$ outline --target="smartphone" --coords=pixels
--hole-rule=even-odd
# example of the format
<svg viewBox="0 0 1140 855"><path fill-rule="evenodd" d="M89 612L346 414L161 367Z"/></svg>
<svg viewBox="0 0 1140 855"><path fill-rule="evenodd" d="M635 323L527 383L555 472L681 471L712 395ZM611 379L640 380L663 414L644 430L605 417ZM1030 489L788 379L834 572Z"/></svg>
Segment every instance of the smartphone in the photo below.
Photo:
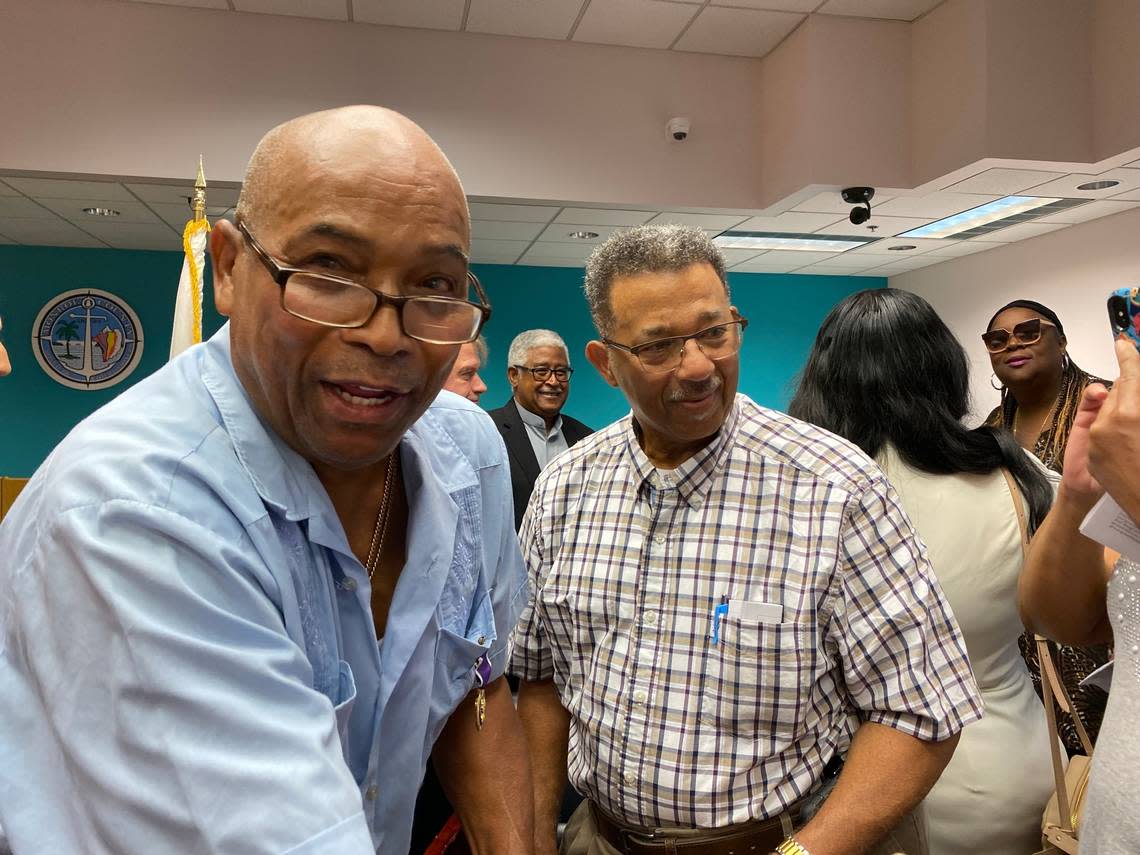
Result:
<svg viewBox="0 0 1140 855"><path fill-rule="evenodd" d="M1107 303L1110 322L1114 338L1124 335L1140 350L1140 286L1119 288L1109 296Z"/></svg>

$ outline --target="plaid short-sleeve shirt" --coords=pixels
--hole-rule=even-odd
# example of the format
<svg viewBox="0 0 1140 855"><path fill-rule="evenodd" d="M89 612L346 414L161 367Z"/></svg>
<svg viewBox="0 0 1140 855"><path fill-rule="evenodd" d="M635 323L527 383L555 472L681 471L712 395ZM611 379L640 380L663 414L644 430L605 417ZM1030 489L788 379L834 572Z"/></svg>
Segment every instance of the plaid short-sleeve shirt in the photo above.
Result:
<svg viewBox="0 0 1140 855"><path fill-rule="evenodd" d="M849 442L739 396L717 439L675 470L657 470L640 449L630 415L583 441L548 466L538 480L519 536L532 579L532 598L516 631L511 670L526 681L553 678L571 718L569 773L574 786L612 815L637 825L717 827L776 815L810 791L833 754L844 752L861 721L881 723L925 740L944 740L981 715L981 706L961 635L913 528L888 482L870 459Z"/></svg>

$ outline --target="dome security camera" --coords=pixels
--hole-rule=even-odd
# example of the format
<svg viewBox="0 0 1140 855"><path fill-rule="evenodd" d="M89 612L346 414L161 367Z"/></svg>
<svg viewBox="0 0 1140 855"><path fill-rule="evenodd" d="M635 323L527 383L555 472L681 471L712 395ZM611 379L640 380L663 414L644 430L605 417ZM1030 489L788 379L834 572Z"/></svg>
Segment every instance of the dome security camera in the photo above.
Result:
<svg viewBox="0 0 1140 855"><path fill-rule="evenodd" d="M841 190L841 196L846 203L856 205L850 212L849 217L850 222L855 225L860 225L868 221L871 215L870 201L876 192L872 187L848 187Z"/></svg>
<svg viewBox="0 0 1140 855"><path fill-rule="evenodd" d="M690 120L685 117L673 117L667 123L667 133L672 140L680 142L686 140L689 134L690 128Z"/></svg>

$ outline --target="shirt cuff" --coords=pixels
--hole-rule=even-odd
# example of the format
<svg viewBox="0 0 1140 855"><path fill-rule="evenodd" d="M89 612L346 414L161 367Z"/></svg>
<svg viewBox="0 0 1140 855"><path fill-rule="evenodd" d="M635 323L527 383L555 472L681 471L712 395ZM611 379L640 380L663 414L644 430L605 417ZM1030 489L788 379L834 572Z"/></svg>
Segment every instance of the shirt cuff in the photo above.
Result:
<svg viewBox="0 0 1140 855"><path fill-rule="evenodd" d="M363 811L357 813L324 830L297 846L284 851L280 855L374 855L375 850Z"/></svg>

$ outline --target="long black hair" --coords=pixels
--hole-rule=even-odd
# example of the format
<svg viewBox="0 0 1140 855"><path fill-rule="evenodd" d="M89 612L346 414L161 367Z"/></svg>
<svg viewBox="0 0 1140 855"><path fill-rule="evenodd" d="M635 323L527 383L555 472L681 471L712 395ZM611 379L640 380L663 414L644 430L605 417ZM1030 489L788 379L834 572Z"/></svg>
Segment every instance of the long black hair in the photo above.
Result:
<svg viewBox="0 0 1140 855"><path fill-rule="evenodd" d="M909 292L895 289L877 289L852 294L835 306L821 325L788 413L851 440L873 458L888 444L894 446L906 464L931 474L986 474L1003 467L1010 471L1028 504L1030 532L1036 529L1051 506L1052 492L1046 478L1007 430L989 425L970 430L960 422L969 410L969 370L965 350L926 300Z"/></svg>

